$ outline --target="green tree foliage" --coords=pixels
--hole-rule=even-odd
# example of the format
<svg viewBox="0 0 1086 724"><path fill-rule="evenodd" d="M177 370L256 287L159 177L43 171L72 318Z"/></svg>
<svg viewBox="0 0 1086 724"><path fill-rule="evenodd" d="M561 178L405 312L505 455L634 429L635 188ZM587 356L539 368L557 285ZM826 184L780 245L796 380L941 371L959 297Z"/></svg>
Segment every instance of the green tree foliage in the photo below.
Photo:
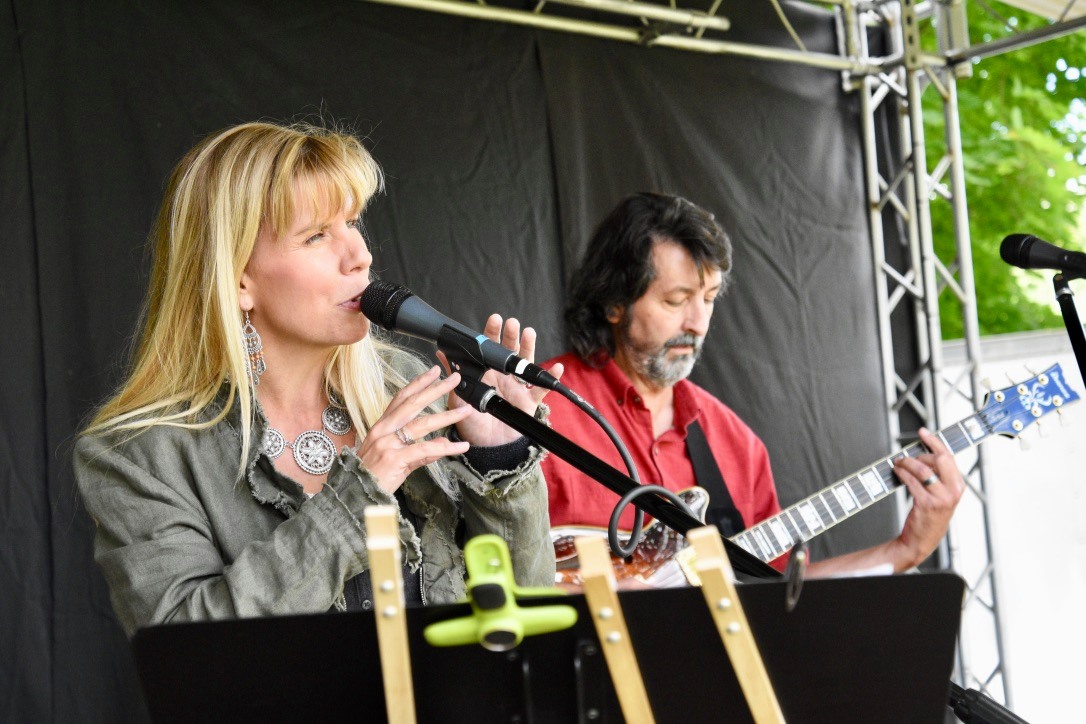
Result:
<svg viewBox="0 0 1086 724"><path fill-rule="evenodd" d="M1051 272L1028 272L1010 268L999 259L999 244L1006 234L1028 232L1062 247L1082 249L1086 240L1086 99L1086 32L1079 32L981 60L973 65L973 76L958 81L959 110L980 330L982 335L1063 326L1051 290ZM1047 25L1049 21L1000 3L968 1L969 32L973 46ZM925 135L929 168L945 153L944 107L933 87L924 94ZM956 257L951 205L935 197L930 204L936 253L948 265ZM952 294L945 290L939 298L944 339L963 336L960 308ZM934 49L934 31L926 42Z"/></svg>

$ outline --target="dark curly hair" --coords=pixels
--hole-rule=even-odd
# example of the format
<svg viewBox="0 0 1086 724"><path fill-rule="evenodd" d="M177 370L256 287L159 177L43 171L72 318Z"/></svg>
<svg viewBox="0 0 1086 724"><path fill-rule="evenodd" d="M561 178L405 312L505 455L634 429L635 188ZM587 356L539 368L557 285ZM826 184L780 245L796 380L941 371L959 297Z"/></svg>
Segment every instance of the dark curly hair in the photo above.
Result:
<svg viewBox="0 0 1086 724"><path fill-rule="evenodd" d="M597 366L614 353L614 339L607 312L617 309L623 310L644 295L655 276L652 253L655 242L668 240L679 244L691 254L701 274L708 268L722 271L722 289L726 287L731 266L731 241L711 213L681 197L655 193L643 192L626 197L602 221L592 236L580 266L571 277L564 315L569 345L583 359Z"/></svg>

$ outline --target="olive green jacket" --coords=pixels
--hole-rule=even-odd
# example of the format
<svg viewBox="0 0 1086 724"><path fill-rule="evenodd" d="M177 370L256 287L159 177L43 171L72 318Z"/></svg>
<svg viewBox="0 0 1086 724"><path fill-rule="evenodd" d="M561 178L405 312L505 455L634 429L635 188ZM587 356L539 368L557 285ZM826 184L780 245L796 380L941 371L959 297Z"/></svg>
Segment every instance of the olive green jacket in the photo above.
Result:
<svg viewBox="0 0 1086 724"><path fill-rule="evenodd" d="M221 422L200 432L158 425L130 439L85 435L77 442L74 459L77 483L87 509L96 522L95 557L106 578L117 616L129 637L140 627L167 622L323 612L342 605L344 583L369 567L362 512L369 505L398 506L397 498L380 488L353 450L345 448L333 463L323 490L308 500L299 485L277 471L259 445L268 423L258 410L252 429L246 479L235 482L241 451L240 413L236 404ZM553 586L555 561L548 533L547 490L539 465L543 452L533 446L528 460L514 470L480 474L462 457L441 461L460 490L459 500L451 500L422 468L409 475L402 488L409 508L423 522L421 535L400 515L403 562L420 574L424 602L446 603L465 596L465 565L455 532L462 523L465 540L483 533L496 533L508 543L518 585Z"/></svg>

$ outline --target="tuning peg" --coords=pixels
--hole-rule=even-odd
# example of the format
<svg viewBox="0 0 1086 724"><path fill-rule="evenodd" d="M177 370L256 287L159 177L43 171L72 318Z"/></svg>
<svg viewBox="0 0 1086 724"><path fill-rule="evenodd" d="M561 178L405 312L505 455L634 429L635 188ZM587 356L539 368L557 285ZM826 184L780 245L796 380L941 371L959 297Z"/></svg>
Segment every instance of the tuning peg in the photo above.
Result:
<svg viewBox="0 0 1086 724"><path fill-rule="evenodd" d="M1037 372L1036 372L1026 364L1023 364L1024 369L1027 371L1030 377L1035 377L1037 376Z"/></svg>
<svg viewBox="0 0 1086 724"><path fill-rule="evenodd" d="M994 389L991 381L989 377L984 377L978 382L981 386L990 392Z"/></svg>
<svg viewBox="0 0 1086 724"><path fill-rule="evenodd" d="M1026 436L1019 436L1019 443L1021 450L1026 451L1031 450L1031 444Z"/></svg>
<svg viewBox="0 0 1086 724"><path fill-rule="evenodd" d="M1005 375L1012 386L1018 384L1018 382L1011 376L1009 372L1004 372Z"/></svg>
<svg viewBox="0 0 1086 724"><path fill-rule="evenodd" d="M1048 437L1045 426L1039 421L1035 423L1038 438L1044 438Z"/></svg>

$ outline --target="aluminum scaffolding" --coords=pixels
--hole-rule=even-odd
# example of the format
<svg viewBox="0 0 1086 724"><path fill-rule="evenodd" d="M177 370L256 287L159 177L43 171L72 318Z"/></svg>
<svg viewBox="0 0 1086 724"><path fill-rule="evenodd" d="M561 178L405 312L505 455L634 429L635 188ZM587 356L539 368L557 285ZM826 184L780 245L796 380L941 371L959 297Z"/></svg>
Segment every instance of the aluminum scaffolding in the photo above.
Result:
<svg viewBox="0 0 1086 724"><path fill-rule="evenodd" d="M836 55L809 51L792 28L778 0L771 0L796 49L731 42L726 36L730 21L719 14L721 0L711 0L708 9L679 7L676 0L663 4L617 0L540 0L532 11L465 0L364 0L377 3L566 32L643 45L800 64L840 72L845 90L860 95L861 126L887 422L892 437L902 444L913 441L917 424L940 430L942 407L953 396L964 398L977 410L985 397L978 377L980 346L957 102L957 78L969 75L972 60L1006 52L1086 27L1086 16L1054 24L1045 29L971 47L965 25L965 0L921 2L914 0L824 0L836 13L840 50ZM969 487L961 506L976 505L983 528L982 541L945 541L937 553L937 567L956 571L967 583L956 675L958 682L1011 706L1009 679L1004 657L996 585L996 567L990 542L983 456L977 449L972 458L958 457ZM950 294L957 303L963 322L967 363L957 380L944 377L939 306L940 294ZM945 120L945 155L929 167L922 118L923 94L931 88L931 102L940 104ZM944 261L935 252L930 211L930 203L949 203L954 222L955 258ZM925 54L920 44L922 23L935 21L939 52ZM880 145L879 113L890 113L897 119L896 138ZM882 35L887 48L882 55L872 56L869 40L873 31ZM615 23L583 20L583 10L616 15ZM894 338L903 323L913 330L909 339ZM879 147L890 148L894 157L879 163ZM886 233L890 223L905 233Z"/></svg>
<svg viewBox="0 0 1086 724"><path fill-rule="evenodd" d="M980 345L956 94L957 75L970 69L924 53L920 45L921 23L935 16L939 20L939 46L965 38L963 12L957 20L953 14L962 5L918 8L914 0L873 6L887 29L891 55L902 62L880 74L855 80L861 99L867 186L888 419L891 431L902 445L915 438L915 431L901 432L913 420L938 430L947 422L940 413L948 396L961 395L975 410L984 401L979 379ZM969 487L962 505L979 504L983 540L967 542L972 555L963 557L949 534L937 552L937 567L954 570L966 580L967 588L955 677L967 687L979 689L996 700L1011 705L1006 663L1004 658L992 548L989 534L983 452L977 448L958 457ZM962 315L967 364L959 379L947 379L943 374L939 294L951 293ZM922 114L924 92L934 88L945 118L945 154L931 167L928 162ZM949 202L954 222L955 259L946 264L935 252L929 203ZM899 115L900 131L896 157L882 170L875 155L877 136L875 119L880 107L892 103L885 111ZM897 313L914 320L915 350L907 362L895 364L892 317ZM888 261L884 223L899 222L906 230L907 249L896 265ZM868 54L862 14L845 24L846 49L859 48L861 56Z"/></svg>

